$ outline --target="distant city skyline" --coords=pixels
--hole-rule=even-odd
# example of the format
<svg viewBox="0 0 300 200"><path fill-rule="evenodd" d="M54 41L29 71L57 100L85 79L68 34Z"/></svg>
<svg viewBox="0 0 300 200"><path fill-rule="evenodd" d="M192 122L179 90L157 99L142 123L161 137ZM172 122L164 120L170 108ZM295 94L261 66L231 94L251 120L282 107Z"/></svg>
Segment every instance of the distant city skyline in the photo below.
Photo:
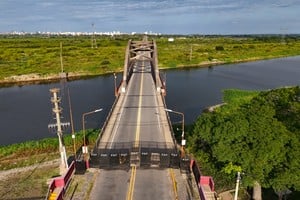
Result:
<svg viewBox="0 0 300 200"><path fill-rule="evenodd" d="M0 35L38 35L36 34L45 35L74 35L72 36L81 35L111 35L109 36L118 35L133 35L137 34L156 35L162 35L161 33L151 32L153 31L139 32L132 32L130 33L117 31L103 32L92 31L90 32L69 32L71 31L63 32L48 32L36 31L32 32L18 31L11 31L9 32L0 32Z"/></svg>
<svg viewBox="0 0 300 200"><path fill-rule="evenodd" d="M75 1L67 0L53 0L49 1L29 0L11 0L0 2L0 33L17 31L18 32L70 32L109 32L118 31L124 33L130 33L135 32L139 33L150 32L165 34L300 34L300 1L298 0L195 0L147 0L143 1L135 0L79 0Z"/></svg>

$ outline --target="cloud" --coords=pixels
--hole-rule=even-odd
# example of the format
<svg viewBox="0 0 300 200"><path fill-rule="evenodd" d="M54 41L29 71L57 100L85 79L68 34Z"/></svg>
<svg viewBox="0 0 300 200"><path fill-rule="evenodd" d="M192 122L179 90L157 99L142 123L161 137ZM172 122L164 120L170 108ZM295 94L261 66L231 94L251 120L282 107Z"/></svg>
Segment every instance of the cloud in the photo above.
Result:
<svg viewBox="0 0 300 200"><path fill-rule="evenodd" d="M65 31L79 30L83 27L90 27L90 23L95 23L97 29L105 30L122 28L126 32L134 31L140 27L155 28L158 33L161 30L176 32L187 32L214 31L219 30L220 33L241 29L240 31L250 32L256 32L255 27L259 27L259 32L265 27L265 31L276 30L278 26L283 26L285 21L289 21L289 24L298 23L300 4L300 0L197 0L97 0L50 0L37 1L35 0L11 0L7 1L0 1L0 6L1 10L0 15L1 20L0 25L0 32L9 30L13 27L17 28L22 27L28 29L44 29L57 31L57 27L61 27L60 29L72 29ZM231 29L227 26L231 23ZM299 28L292 27L296 29L300 32Z"/></svg>

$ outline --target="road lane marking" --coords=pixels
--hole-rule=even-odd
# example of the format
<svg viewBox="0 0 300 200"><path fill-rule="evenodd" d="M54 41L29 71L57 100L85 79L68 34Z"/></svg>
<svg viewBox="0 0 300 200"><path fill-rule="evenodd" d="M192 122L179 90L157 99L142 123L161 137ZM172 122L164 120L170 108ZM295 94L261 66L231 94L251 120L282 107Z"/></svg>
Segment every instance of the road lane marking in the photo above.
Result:
<svg viewBox="0 0 300 200"><path fill-rule="evenodd" d="M121 105L119 106L121 107L115 123L113 126L114 126L112 132L110 147L111 149L116 136L119 129L121 118L123 117L124 111L124 107L127 103L128 99L128 92L126 92L124 95L124 99ZM127 91L131 90L129 88L131 88L132 83L130 81L129 84L127 87L127 89L128 87ZM131 78L132 80L134 75L135 77L135 75L134 73Z"/></svg>
<svg viewBox="0 0 300 200"><path fill-rule="evenodd" d="M175 175L172 168L170 168L169 171L171 177L173 188L175 199L177 200L178 198L177 184L176 180Z"/></svg>
<svg viewBox="0 0 300 200"><path fill-rule="evenodd" d="M141 78L139 94L139 98L138 111L137 118L136 122L137 121L135 137L135 145L133 146L137 147L140 145L138 145L139 143L140 137L141 121L141 117L142 101L143 86L144 80L144 74L143 71L141 74Z"/></svg>
<svg viewBox="0 0 300 200"><path fill-rule="evenodd" d="M134 166L136 165L132 166L131 176L130 179L129 188L128 188L126 200L132 200L133 198L134 187L135 183L136 175L136 166Z"/></svg>

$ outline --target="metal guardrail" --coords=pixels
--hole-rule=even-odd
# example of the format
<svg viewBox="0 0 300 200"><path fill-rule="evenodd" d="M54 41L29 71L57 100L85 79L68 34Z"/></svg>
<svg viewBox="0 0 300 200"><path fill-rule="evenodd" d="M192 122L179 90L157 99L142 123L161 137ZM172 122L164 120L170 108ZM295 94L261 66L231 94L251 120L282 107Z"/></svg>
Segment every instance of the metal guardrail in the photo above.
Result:
<svg viewBox="0 0 300 200"><path fill-rule="evenodd" d="M213 177L209 176L203 176L200 170L196 161L192 159L190 162L190 169L194 177L195 182L196 180L197 187L199 194L200 198L204 200L215 199L217 199L217 195L214 190L214 184Z"/></svg>
<svg viewBox="0 0 300 200"><path fill-rule="evenodd" d="M172 126L172 125L169 114L170 113L166 112L168 124L170 126L167 126L171 129L170 130L174 144L177 144L176 146L177 149L177 146L178 145L175 136ZM167 107L166 104L165 98L162 96L162 101L165 109ZM161 76L159 79L161 83L162 81Z"/></svg>
<svg viewBox="0 0 300 200"><path fill-rule="evenodd" d="M75 162L73 161L67 171L64 175L53 179L50 185L49 186L45 200L63 200L63 197L69 186L71 180L75 172Z"/></svg>

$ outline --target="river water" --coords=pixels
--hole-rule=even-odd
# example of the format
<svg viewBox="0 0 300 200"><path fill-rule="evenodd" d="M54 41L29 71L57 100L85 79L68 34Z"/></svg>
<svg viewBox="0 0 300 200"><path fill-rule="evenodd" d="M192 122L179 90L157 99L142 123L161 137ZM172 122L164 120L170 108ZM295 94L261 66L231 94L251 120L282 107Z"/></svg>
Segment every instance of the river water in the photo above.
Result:
<svg viewBox="0 0 300 200"><path fill-rule="evenodd" d="M30 140L34 140L49 137L57 137L53 131L48 129L48 124L55 123L54 116L52 113L52 105L50 101L51 95L48 89L56 87L62 88L60 94L62 98L63 116L62 122L70 122L68 98L68 91L69 89L74 121L75 130L82 130L82 114L103 107L103 111L86 116L85 128L100 128L103 124L114 101L114 79L113 75L106 75L90 79L73 81L65 83L56 83L35 85L17 86L6 88L0 88L0 118L1 124L0 141L0 145L5 145ZM168 70L162 71L166 79L167 89L166 103L168 108L185 113L185 123L191 123L200 115L202 110L211 105L217 104L222 102L222 90L227 89L265 90L285 86L300 85L300 56L294 57L220 66L209 68L199 68ZM171 116L173 122L179 121L178 116ZM122 74L117 74L117 83L121 80ZM68 134L72 131L68 127L64 134Z"/></svg>

